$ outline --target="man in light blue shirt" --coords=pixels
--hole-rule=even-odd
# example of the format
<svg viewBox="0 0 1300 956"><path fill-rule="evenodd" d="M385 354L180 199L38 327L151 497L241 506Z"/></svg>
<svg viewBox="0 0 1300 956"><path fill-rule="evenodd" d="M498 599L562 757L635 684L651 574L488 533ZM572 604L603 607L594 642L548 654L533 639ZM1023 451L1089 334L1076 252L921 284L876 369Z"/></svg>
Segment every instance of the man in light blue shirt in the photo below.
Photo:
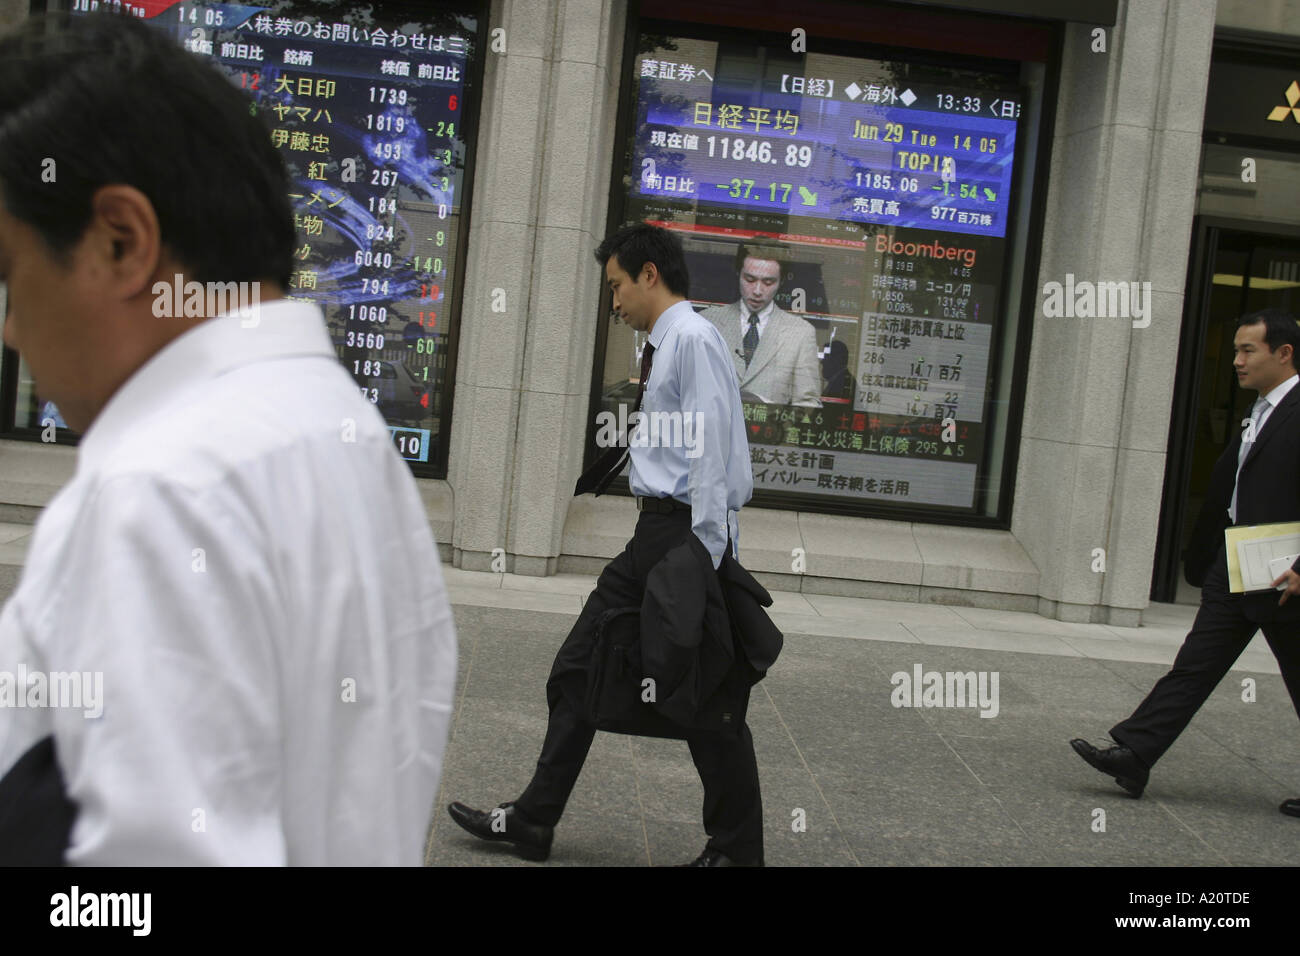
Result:
<svg viewBox="0 0 1300 956"><path fill-rule="evenodd" d="M641 606L648 573L666 553L696 535L718 568L730 537L734 556L737 537L736 511L752 497L752 474L737 378L722 335L688 303L689 279L679 238L665 230L638 223L607 237L596 253L613 296L613 307L633 330L648 333L628 450L632 464L630 483L640 513L632 541L602 572L577 621L558 653L546 688L550 714L546 737L532 781L518 800L485 813L456 802L448 810L461 827L484 839L509 843L526 859L543 860L548 856L553 834L596 731L583 714L599 619L608 609ZM752 736L743 720L735 734L694 731L686 738L704 787L704 825L710 841L693 866L762 865L762 809ZM577 492L602 491L621 470L625 452L613 446L578 481Z"/></svg>
<svg viewBox="0 0 1300 956"><path fill-rule="evenodd" d="M692 516L691 529L708 550L717 569L730 533L734 545L738 535L736 513L752 496L752 472L739 391L726 346L715 326L697 313L685 299L672 294L672 303L648 323L649 341L654 351L640 419L629 441L631 463L630 488L638 498L672 499L689 506Z"/></svg>

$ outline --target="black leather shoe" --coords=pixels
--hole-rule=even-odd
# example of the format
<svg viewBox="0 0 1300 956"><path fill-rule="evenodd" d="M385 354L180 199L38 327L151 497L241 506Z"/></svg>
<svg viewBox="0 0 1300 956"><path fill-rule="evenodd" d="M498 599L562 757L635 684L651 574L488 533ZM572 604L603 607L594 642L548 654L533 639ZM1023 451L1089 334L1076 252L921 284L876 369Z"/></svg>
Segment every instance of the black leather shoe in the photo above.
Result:
<svg viewBox="0 0 1300 956"><path fill-rule="evenodd" d="M452 802L448 808L451 818L466 831L484 840L509 843L520 857L532 861L545 861L549 855L554 831L553 827L526 821L511 802L502 804L489 813L476 810L458 802Z"/></svg>
<svg viewBox="0 0 1300 956"><path fill-rule="evenodd" d="M679 864L680 867L738 867L742 866L759 867L764 865L761 859L756 863L740 863L735 861L716 850L707 847L697 859L689 863Z"/></svg>
<svg viewBox="0 0 1300 956"><path fill-rule="evenodd" d="M1113 777L1120 786L1136 799L1141 797L1149 778L1149 772L1129 747L1116 745L1103 750L1098 749L1083 739L1074 739L1069 742L1072 747L1089 765L1102 772Z"/></svg>
<svg viewBox="0 0 1300 956"><path fill-rule="evenodd" d="M1292 816L1300 817L1300 797L1289 799L1283 802L1279 807L1281 813Z"/></svg>

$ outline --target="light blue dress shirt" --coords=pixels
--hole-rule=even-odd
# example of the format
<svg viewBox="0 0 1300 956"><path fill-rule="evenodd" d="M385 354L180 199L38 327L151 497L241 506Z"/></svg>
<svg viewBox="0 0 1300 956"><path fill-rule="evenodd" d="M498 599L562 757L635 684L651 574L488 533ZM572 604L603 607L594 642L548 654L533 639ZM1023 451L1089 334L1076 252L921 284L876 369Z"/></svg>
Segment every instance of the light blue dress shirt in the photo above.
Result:
<svg viewBox="0 0 1300 956"><path fill-rule="evenodd" d="M654 497L670 496L692 506L692 530L711 554L715 569L720 563L730 532L736 556L739 530L735 514L752 496L753 482L749 448L735 369L721 334L711 322L701 317L686 300L666 309L655 322L648 340L655 349L642 407L642 417L629 439L631 465L630 486L634 495Z"/></svg>

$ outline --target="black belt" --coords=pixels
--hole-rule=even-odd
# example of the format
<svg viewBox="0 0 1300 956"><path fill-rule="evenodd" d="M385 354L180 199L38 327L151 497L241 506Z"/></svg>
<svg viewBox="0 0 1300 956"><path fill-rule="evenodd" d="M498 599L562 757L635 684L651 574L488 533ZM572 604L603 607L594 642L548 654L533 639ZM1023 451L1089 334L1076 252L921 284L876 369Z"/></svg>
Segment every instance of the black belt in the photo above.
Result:
<svg viewBox="0 0 1300 956"><path fill-rule="evenodd" d="M636 496L637 508L639 512L650 512L664 514L668 514L678 510L690 510L690 505L671 497L658 497Z"/></svg>

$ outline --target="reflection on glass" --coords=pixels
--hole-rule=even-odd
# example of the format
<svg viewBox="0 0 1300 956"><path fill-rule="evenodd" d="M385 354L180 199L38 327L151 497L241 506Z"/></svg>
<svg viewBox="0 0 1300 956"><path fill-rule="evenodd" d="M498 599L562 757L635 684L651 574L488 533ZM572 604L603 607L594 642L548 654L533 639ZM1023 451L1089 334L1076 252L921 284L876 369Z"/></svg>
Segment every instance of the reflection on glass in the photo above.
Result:
<svg viewBox="0 0 1300 956"><path fill-rule="evenodd" d="M834 55L791 53L787 44L757 49L752 44L642 34L633 68L633 131L626 147L624 221L648 221L680 232L689 266L692 303L721 333L733 360L744 403L756 492L975 514L988 512L979 490L991 485L983 463L1006 441L1005 428L993 429L991 363L1007 321L1003 280L1014 187L1021 185L1015 158L1025 92L1014 68L969 69ZM610 411L634 398L640 339L614 317L608 329L602 406Z"/></svg>

